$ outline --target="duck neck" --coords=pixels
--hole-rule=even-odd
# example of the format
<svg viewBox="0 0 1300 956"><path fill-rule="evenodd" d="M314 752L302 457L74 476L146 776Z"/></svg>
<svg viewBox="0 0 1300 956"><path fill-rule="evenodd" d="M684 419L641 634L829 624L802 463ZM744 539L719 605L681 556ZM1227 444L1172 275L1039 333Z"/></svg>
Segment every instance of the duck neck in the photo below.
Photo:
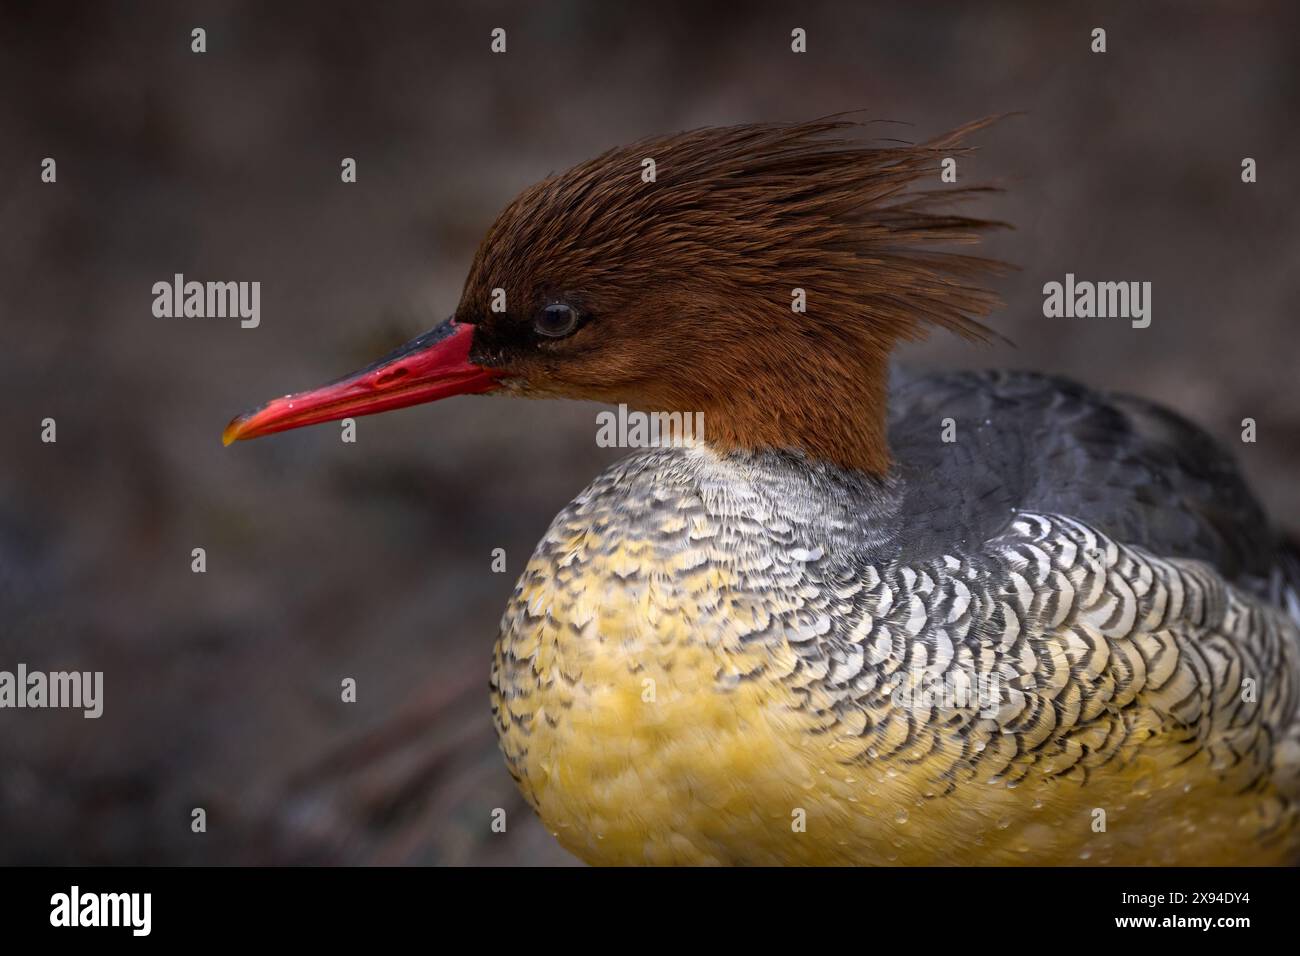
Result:
<svg viewBox="0 0 1300 956"><path fill-rule="evenodd" d="M772 450L797 452L808 459L882 480L892 466L887 437L887 356L854 356L852 362L828 361L815 368L806 367L742 376L729 388L719 390L704 408L705 439L720 454Z"/></svg>

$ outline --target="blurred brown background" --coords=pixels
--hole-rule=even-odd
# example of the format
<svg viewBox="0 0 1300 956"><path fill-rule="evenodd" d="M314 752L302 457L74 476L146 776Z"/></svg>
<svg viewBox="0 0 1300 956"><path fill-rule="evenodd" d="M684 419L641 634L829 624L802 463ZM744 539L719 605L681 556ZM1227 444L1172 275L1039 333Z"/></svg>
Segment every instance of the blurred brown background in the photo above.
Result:
<svg viewBox="0 0 1300 956"><path fill-rule="evenodd" d="M999 287L1009 305L993 321L1017 345L979 349L940 339L907 352L914 364L1023 366L1057 371L1170 403L1228 442L1278 521L1300 527L1300 415L1297 355L1300 21L1295 3L797 3L736 6L658 3L6 3L0 46L0 668L104 670L105 713L0 710L0 863L285 862L557 863L569 861L522 804L496 752L486 693L490 644L514 578L553 514L619 453L595 448L594 406L469 398L359 421L357 445L344 445L332 424L223 450L218 435L231 415L266 398L337 377L450 313L475 244L498 210L525 184L627 139L703 125L806 118L849 108L915 125L882 133L919 139L985 114L1024 110L986 133L958 175L1007 186L980 210L1016 224L989 249L1023 268ZM1041 286L1070 270L1082 278L1153 282L1154 323L1140 332L1121 320L1043 319ZM178 271L195 280L261 280L262 327L243 331L234 319L155 319L150 286ZM507 28L508 54L489 53L489 30ZM1238 441L1244 416L1259 420L1259 444ZM808 29L809 53L789 52L792 27ZM509 574L489 573L492 548L508 550ZM1089 52L1092 27L1107 28L1109 53ZM358 159L359 183L340 183L342 157ZM359 702L339 702L340 679L357 678ZM39 162L57 158L58 184L40 184ZM1243 156L1258 159L1259 183L1239 181ZM191 548L207 548L208 573L190 573ZM190 810L208 809L208 833L190 833ZM192 27L207 29L208 53L190 53ZM38 440L45 416L58 420L58 444ZM489 832L494 807L507 809L508 833Z"/></svg>

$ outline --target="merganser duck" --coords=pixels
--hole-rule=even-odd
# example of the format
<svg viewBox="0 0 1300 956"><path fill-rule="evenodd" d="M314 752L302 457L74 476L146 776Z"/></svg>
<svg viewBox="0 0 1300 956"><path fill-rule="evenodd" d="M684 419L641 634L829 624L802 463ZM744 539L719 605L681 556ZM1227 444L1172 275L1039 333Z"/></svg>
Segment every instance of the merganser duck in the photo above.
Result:
<svg viewBox="0 0 1300 956"><path fill-rule="evenodd" d="M709 128L620 147L527 189L503 211L479 247L454 317L372 365L332 384L272 401L230 423L224 442L471 393L589 399L651 412L704 412L704 442L640 450L603 473L556 517L519 580L502 619L491 672L492 705L506 762L528 801L563 845L591 864L1278 864L1300 859L1299 561L1247 488L1229 456L1198 428L1158 406L1036 373L888 374L890 347L938 327L981 340L997 298L979 283L1001 267L988 259L940 250L998 224L941 210L974 190L940 187L939 165L979 123L918 146L863 144L850 121ZM791 310L794 288L805 291L806 311ZM943 441L944 419L954 420L957 441Z"/></svg>

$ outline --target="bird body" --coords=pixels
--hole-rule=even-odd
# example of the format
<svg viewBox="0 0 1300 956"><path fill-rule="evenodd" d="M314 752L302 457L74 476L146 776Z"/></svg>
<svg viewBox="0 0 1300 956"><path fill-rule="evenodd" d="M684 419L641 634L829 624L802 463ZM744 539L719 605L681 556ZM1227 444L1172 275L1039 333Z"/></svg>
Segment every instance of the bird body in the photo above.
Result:
<svg viewBox="0 0 1300 956"><path fill-rule="evenodd" d="M901 554L920 520L900 480L881 482L784 454L718 454L696 448L644 451L611 468L558 515L522 576L504 616L493 669L494 709L505 755L527 797L564 845L586 860L628 863L1280 863L1295 855L1297 627L1286 612L1194 560L1160 557L1135 542L1119 542L1079 516L996 506L991 536L928 554ZM1054 399L1068 383L1021 375L1022 403ZM1008 430L1045 409L1012 407L987 427ZM1241 680L1265 674L1258 703L1243 704Z"/></svg>
<svg viewBox="0 0 1300 956"><path fill-rule="evenodd" d="M844 137L855 125L835 120L704 129L615 149L524 191L497 219L478 250L454 317L371 366L325 387L279 398L231 422L226 441L473 392L587 399L703 418L704 443L643 450L610 468L557 515L519 580L503 616L492 667L492 704L507 764L529 802L563 844L587 862L633 864L1262 864L1300 861L1300 562L1243 483L1229 457L1198 429L1159 407L1035 373L890 374L890 349L937 326L977 340L997 299L976 280L1000 272L999 263L942 249L997 225L940 208L979 191L925 185L979 123L919 146L868 147ZM639 177L643 156L657 158L657 180Z"/></svg>

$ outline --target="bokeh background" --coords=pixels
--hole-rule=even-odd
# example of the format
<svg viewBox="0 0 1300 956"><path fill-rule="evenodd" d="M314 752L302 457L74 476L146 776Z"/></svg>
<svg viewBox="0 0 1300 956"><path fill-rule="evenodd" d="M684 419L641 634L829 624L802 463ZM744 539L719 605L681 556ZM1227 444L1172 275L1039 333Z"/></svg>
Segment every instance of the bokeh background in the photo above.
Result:
<svg viewBox="0 0 1300 956"><path fill-rule="evenodd" d="M1278 521L1300 529L1300 387L1298 368L1300 9L1295 3L600 3L5 3L0 35L0 668L104 670L105 713L0 710L0 863L570 863L520 800L496 751L486 692L490 646L512 582L552 515L619 452L595 448L594 406L468 398L359 421L357 444L345 445L332 425L222 449L221 427L246 406L347 372L450 314L478 237L520 187L631 138L704 125L806 118L848 109L913 125L880 128L883 134L918 140L984 114L1024 111L982 134L958 175L1007 187L979 210L1015 224L988 249L1022 268L998 286L1008 305L992 321L1015 344L978 348L938 338L905 353L914 365L1037 367L1147 396L1180 409L1230 445ZM1081 278L1152 281L1154 323L1138 332L1119 320L1043 319L1041 285L1071 271ZM262 281L262 327L243 331L235 320L154 318L151 285L179 271L188 278ZM507 28L508 53L489 53L489 30ZM359 183L340 183L342 157L358 159ZM808 30L809 53L789 52L792 27ZM38 181L43 157L58 159L57 185ZM1089 52L1092 27L1108 29L1108 53ZM341 678L357 678L359 702L340 703ZM58 444L39 441L41 418L57 419ZM1258 420L1258 444L1238 440L1244 416ZM509 574L489 572L494 547L507 549ZM1259 183L1240 182L1244 156L1258 160ZM190 832L191 808L207 809L208 833ZM207 574L190 572L192 547L207 549ZM194 26L207 29L207 54L189 52ZM495 807L507 809L507 834L489 832Z"/></svg>

